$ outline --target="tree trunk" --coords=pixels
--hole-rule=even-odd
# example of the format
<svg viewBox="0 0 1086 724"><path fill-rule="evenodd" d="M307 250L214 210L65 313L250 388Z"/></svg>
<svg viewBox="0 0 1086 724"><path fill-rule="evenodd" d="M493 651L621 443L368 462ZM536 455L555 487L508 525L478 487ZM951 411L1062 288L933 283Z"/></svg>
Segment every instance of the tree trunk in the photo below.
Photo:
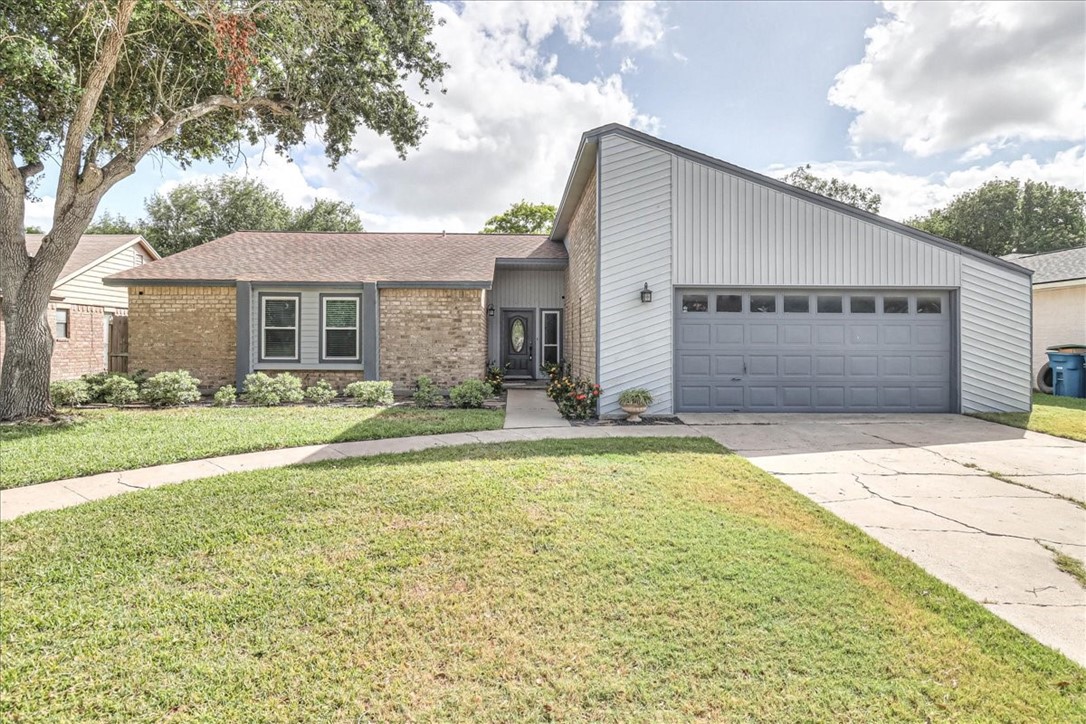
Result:
<svg viewBox="0 0 1086 724"><path fill-rule="evenodd" d="M0 420L16 420L51 416L54 411L49 392L51 357L54 343L50 327L40 301L23 295L13 299L6 294L4 300L5 346L2 370L0 374Z"/></svg>

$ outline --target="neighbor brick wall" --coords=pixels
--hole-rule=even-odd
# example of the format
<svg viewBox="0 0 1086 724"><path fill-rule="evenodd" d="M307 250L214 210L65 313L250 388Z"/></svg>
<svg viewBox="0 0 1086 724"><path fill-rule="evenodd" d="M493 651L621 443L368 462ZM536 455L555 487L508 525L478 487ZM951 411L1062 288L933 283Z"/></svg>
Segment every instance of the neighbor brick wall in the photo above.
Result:
<svg viewBox="0 0 1086 724"><path fill-rule="evenodd" d="M565 357L570 364L573 375L596 380L597 319L599 294L598 281L597 183L595 170L587 183L572 217L566 239L569 261L566 273L565 329L564 340Z"/></svg>
<svg viewBox="0 0 1086 724"><path fill-rule="evenodd" d="M67 339L55 339L51 365L51 380L75 379L85 374L105 371L107 346L104 325L105 308L98 306L49 303L47 318L51 330L55 333L56 309L69 309L69 335ZM4 323L0 319L0 365L2 365L5 338ZM125 310L116 310L114 314L123 314Z"/></svg>
<svg viewBox="0 0 1086 724"><path fill-rule="evenodd" d="M236 291L234 286L134 286L129 288L129 371L145 369L152 373L184 369L200 380L200 387L206 391L235 382L236 332Z"/></svg>
<svg viewBox="0 0 1086 724"><path fill-rule="evenodd" d="M1033 287L1033 383L1036 387L1036 375L1047 361L1047 347L1062 344L1083 344L1086 327L1086 284L1080 284L1076 286L1040 288Z"/></svg>
<svg viewBox="0 0 1086 724"><path fill-rule="evenodd" d="M482 379L487 361L487 319L482 289L409 289L387 288L379 291L380 330L379 335L380 380L391 380L397 389L410 389L419 376L428 376L440 387L448 388L467 379Z"/></svg>

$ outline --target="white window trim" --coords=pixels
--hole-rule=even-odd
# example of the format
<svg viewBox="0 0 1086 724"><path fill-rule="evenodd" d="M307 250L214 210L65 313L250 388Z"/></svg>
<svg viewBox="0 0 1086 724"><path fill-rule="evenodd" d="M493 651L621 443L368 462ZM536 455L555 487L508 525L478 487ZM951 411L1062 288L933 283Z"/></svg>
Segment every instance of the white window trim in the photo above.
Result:
<svg viewBox="0 0 1086 724"><path fill-rule="evenodd" d="M298 296L288 295L284 296L260 295L260 330L261 360L284 361L299 360L300 326L300 300ZM287 357L271 357L266 354L266 331L290 329L294 331L294 355ZM267 301L291 301L295 303L295 322L293 326L266 326L266 305Z"/></svg>
<svg viewBox="0 0 1086 724"><path fill-rule="evenodd" d="M561 359L562 325L561 312L558 310L542 310L541 315L540 342L540 363L544 360L547 347L554 347L556 351L556 360L560 363ZM554 315L557 331L556 341L553 345L545 342L547 315Z"/></svg>
<svg viewBox="0 0 1086 724"><path fill-rule="evenodd" d="M342 362L357 361L361 359L361 327L360 323L361 307L360 298L356 295L321 295L321 341L320 362ZM350 357L344 356L330 357L327 353L327 333L328 329L337 330L349 330L353 327L336 327L328 328L327 323L327 301L354 301L356 310L354 330L356 334L355 355Z"/></svg>

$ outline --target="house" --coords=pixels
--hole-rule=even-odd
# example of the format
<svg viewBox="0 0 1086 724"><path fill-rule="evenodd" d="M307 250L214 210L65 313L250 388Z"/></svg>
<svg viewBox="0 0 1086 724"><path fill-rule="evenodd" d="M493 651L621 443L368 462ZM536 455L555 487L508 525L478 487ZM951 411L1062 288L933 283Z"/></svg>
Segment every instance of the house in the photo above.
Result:
<svg viewBox="0 0 1086 724"><path fill-rule="evenodd" d="M1051 346L1072 344L1086 346L1086 245L1075 248L1029 255L1012 254L1003 258L1033 271L1032 285L1033 311L1032 365L1034 386L1042 392L1052 392L1052 378L1045 349Z"/></svg>
<svg viewBox="0 0 1086 724"><path fill-rule="evenodd" d="M291 370L311 379L390 379L403 389L424 373L444 386L482 374L487 363L507 366L509 377L539 378L543 362L566 360L575 374L601 383L600 415L619 415L618 394L629 387L646 387L655 397L651 413L734 411L965 412L1030 409L1030 270L622 126L608 125L583 134L551 235L238 233L110 278L107 283L129 287L132 364L153 369L186 367L211 386L239 380L250 370Z"/></svg>
<svg viewBox="0 0 1086 724"><path fill-rule="evenodd" d="M51 362L51 378L55 380L73 379L85 374L110 370L125 371L126 317L128 309L128 296L125 290L103 284L104 277L159 259L159 255L141 235L83 235L63 268L52 291L48 311L54 336L54 347ZM42 244L43 235L26 235L27 254L34 256ZM3 355L4 325L0 319L0 361Z"/></svg>

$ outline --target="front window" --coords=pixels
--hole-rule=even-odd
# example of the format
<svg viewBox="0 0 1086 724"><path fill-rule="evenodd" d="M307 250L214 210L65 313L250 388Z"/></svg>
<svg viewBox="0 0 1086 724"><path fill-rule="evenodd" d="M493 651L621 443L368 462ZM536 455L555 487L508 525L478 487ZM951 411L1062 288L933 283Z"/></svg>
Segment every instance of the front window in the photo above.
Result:
<svg viewBox="0 0 1086 724"><path fill-rule="evenodd" d="M298 296L264 296L262 300L262 325L261 358L271 360L296 360L298 356Z"/></svg>
<svg viewBox="0 0 1086 724"><path fill-rule="evenodd" d="M543 324L542 347L542 364L557 364L560 359L560 341L561 336L560 323L560 313L556 311L542 311Z"/></svg>
<svg viewBox="0 0 1086 724"><path fill-rule="evenodd" d="M323 358L330 360L354 360L359 358L359 301L357 297L323 297Z"/></svg>
<svg viewBox="0 0 1086 724"><path fill-rule="evenodd" d="M69 333L70 313L68 309L57 309L55 317L55 339L69 339Z"/></svg>

